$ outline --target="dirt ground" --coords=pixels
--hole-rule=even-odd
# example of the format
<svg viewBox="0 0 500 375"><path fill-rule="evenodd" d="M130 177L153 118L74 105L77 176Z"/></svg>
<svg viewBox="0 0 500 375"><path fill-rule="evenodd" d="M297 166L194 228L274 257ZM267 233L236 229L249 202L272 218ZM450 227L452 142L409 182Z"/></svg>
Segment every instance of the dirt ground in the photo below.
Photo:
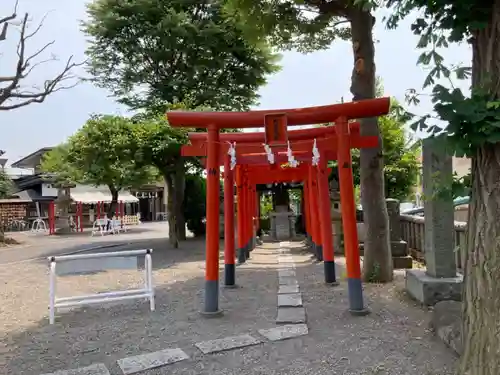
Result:
<svg viewBox="0 0 500 375"><path fill-rule="evenodd" d="M167 249L166 239L154 239L149 242L153 249L154 281L156 288L156 312L150 312L148 303L143 301L118 303L101 307L89 307L67 311L57 316L55 325L50 326L47 319L48 287L47 265L45 261L36 261L0 268L0 325L0 374L36 375L103 362L112 375L121 374L115 361L125 357L171 348L182 348L191 358L186 361L149 371L143 374L307 374L452 375L456 359L427 329L428 313L405 298L400 290L401 278L391 285L369 285L365 287L365 296L372 313L365 317L353 317L347 311L347 294L345 282L334 289L323 284L323 265L314 263L300 243L291 243L309 326L309 335L276 343L268 343L213 355L203 355L192 345L196 342L244 334L256 335L256 329L275 327L277 279L276 244L267 244L255 250L248 264L237 267L237 283L242 287L237 289L221 289L220 304L225 313L222 317L208 320L199 315L203 300L204 242L196 240L185 241L180 249ZM128 288L140 285L142 274L136 271L108 271L91 275L67 276L59 279L58 296ZM344 273L339 266L338 275Z"/></svg>

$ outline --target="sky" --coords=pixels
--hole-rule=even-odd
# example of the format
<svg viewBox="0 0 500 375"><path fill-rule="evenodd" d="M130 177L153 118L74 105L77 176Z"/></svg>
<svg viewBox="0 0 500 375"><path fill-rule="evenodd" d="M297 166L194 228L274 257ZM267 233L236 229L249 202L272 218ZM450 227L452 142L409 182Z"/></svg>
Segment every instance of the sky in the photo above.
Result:
<svg viewBox="0 0 500 375"><path fill-rule="evenodd" d="M40 148L59 144L83 125L91 114L128 114L127 109L114 101L106 90L97 88L88 82L74 88L53 94L43 104L33 104L23 108L10 111L0 111L0 149L7 151L8 165ZM330 49L308 54L293 52L283 52L282 70L269 78L267 86L261 88L259 109L270 109L304 107L336 103L343 99L348 102L352 96L349 91L351 73L353 62L351 43L339 41L334 43ZM85 60L86 37L80 30L80 23L85 17L85 0L19 0L19 14L29 13L34 27L45 17L44 25L28 46L28 50L34 52L50 41L55 42L40 59L49 58L52 54L60 60L41 66L29 76L29 84L41 83L47 78L53 77L63 66L68 56L74 56L75 61ZM378 21L374 30L376 45L376 64L377 74L382 79L386 95L395 97L403 103L406 90L413 87L419 91L428 72L415 65L421 51L415 49L418 38L410 32L410 24L415 15L403 21L397 30L387 30L382 21L385 12L380 11L375 14ZM5 42L0 42L0 76L6 76L14 71L16 60L15 52L18 34L11 32ZM442 53L448 63L470 65L471 51L467 44L452 46ZM0 0L0 18L12 12L16 0ZM414 113L425 114L432 111L432 105L424 99L418 108L411 108ZM462 82L457 86L468 91L468 82Z"/></svg>

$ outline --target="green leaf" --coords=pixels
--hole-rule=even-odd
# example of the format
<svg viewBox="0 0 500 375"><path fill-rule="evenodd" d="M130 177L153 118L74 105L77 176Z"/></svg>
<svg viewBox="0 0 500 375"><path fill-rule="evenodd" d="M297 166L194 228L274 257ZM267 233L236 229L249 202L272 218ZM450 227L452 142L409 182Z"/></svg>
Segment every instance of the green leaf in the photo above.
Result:
<svg viewBox="0 0 500 375"><path fill-rule="evenodd" d="M200 0L182 0L160 1L155 0L125 1L96 0L89 3L86 20L83 28L90 41L87 51L89 58L89 70L96 84L109 90L123 103L135 109L160 109L167 104L184 103L191 107L207 106L219 110L245 110L258 101L258 89L266 83L268 75L280 70L277 64L280 58L265 41L251 41L244 32L243 26L235 17L229 16L223 8L222 1Z"/></svg>

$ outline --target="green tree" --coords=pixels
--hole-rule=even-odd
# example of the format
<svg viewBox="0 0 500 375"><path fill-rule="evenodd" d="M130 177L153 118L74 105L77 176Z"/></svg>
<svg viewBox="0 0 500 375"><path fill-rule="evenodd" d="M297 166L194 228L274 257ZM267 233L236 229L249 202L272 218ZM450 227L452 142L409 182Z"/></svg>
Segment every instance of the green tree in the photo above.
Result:
<svg viewBox="0 0 500 375"><path fill-rule="evenodd" d="M250 43L244 36L237 22L223 12L219 1L203 0L143 0L139 1L117 0L95 0L88 5L89 20L84 23L84 31L91 37L90 46L87 52L90 58L90 71L98 85L111 90L120 101L134 108L160 108L166 103L188 102L192 107L207 105L215 109L245 109L256 102L258 88L266 83L266 75L277 71L276 57L264 43Z"/></svg>
<svg viewBox="0 0 500 375"><path fill-rule="evenodd" d="M120 190L134 187L138 187L155 179L155 171L151 168L139 167L135 155L133 145L134 124L131 120L120 116L100 115L93 115L80 130L68 139L67 143L54 149L45 156L42 162L42 169L47 172L54 173L58 178L68 182L75 182L100 186L107 186L110 191L112 198L108 214L110 218L115 211L118 200L118 195Z"/></svg>
<svg viewBox="0 0 500 375"><path fill-rule="evenodd" d="M192 166L180 157L180 146L187 141L186 132L171 129L166 122L156 119L166 108L185 107L192 108L209 107L220 110L237 110L246 109L258 100L257 89L266 82L266 76L278 70L277 62L278 56L272 53L265 43L252 43L248 41L235 19L226 15L218 1L202 0L145 0L137 1L115 0L95 0L87 6L89 19L84 25L85 32L91 37L90 46L87 52L90 58L90 70L97 85L109 89L123 103L144 111L140 118L152 118L144 139L150 139L153 149L143 142L145 159L158 167L167 183L169 204L170 240L174 245L185 236L182 208L184 198L185 172Z"/></svg>
<svg viewBox="0 0 500 375"><path fill-rule="evenodd" d="M498 280L500 276L500 222L498 218L500 214L500 47L500 1L460 0L407 0L390 2L395 8L389 26L395 26L400 19L414 10L419 10L421 15L412 25L412 29L420 38L417 47L425 49L418 60L420 64L432 66L430 72L424 83L424 87L432 87L432 100L437 117L448 125L444 129L428 123L431 115L420 117L414 125L431 133L458 156L467 155L471 158L471 201L469 207L467 253L465 260L465 273L463 323L464 352L461 359L460 375L491 375L500 373L500 357L497 349L500 345L498 330L500 323L500 292ZM461 67L446 66L444 59L439 53L439 48L446 48L449 43L467 41L472 45L472 67ZM467 96L452 84L455 77L459 79L471 77L471 93Z"/></svg>
<svg viewBox="0 0 500 375"><path fill-rule="evenodd" d="M185 220L183 212L184 195L186 186L186 173L190 168L198 168L197 159L187 159L180 157L181 146L187 142L187 135L188 129L170 127L164 115L153 117L145 115L138 115L133 120L135 124L133 129L134 147L137 163L142 166L155 166L165 181L167 192L167 210L169 226L169 240L172 246L177 247L179 240L185 239Z"/></svg>
<svg viewBox="0 0 500 375"><path fill-rule="evenodd" d="M379 119L379 125L383 146L384 170L384 178L385 196L388 198L394 198L402 201L409 198L420 174L420 166L419 157L421 152L420 141L412 142L405 128L405 123L396 111L392 111L390 115L383 117ZM359 150L353 150L353 173L356 186L360 186L360 154Z"/></svg>
<svg viewBox="0 0 500 375"><path fill-rule="evenodd" d="M206 218L206 179L198 174L186 174L186 181L185 194L186 198L183 205L183 213L186 220L187 228L196 236L200 236L206 234L206 228L204 219Z"/></svg>
<svg viewBox="0 0 500 375"><path fill-rule="evenodd" d="M374 56L375 50L372 30L376 20L371 13L372 9L378 5L378 1L356 0L333 0L329 1L317 0L226 0L228 13L242 20L249 35L253 35L258 40L265 40L282 49L296 48L306 52L328 48L336 38L350 39L352 43L354 64L351 79L351 92L355 101L375 98L375 69ZM363 277L365 281L387 282L393 279L392 261L389 243L389 227L387 209L385 203L382 149L380 141L379 147L360 150L362 202L367 231L363 267ZM380 136L376 118L362 119L362 134ZM375 273L379 276L376 280L372 278Z"/></svg>
<svg viewBox="0 0 500 375"><path fill-rule="evenodd" d="M83 171L76 169L74 165L69 160L70 144L67 140L66 142L55 147L51 150L43 155L42 164L42 170L53 175L52 177L56 183L69 184L80 182L84 181Z"/></svg>
<svg viewBox="0 0 500 375"><path fill-rule="evenodd" d="M9 197L14 191L14 184L11 178L10 177L4 170L0 169L0 199L4 199Z"/></svg>
<svg viewBox="0 0 500 375"><path fill-rule="evenodd" d="M14 191L14 184L12 180L8 174L2 169L0 169L0 199L4 199L9 197ZM6 239L5 238L5 228L6 222L0 218L0 244L4 243ZM1 149L0 152L1 154Z"/></svg>

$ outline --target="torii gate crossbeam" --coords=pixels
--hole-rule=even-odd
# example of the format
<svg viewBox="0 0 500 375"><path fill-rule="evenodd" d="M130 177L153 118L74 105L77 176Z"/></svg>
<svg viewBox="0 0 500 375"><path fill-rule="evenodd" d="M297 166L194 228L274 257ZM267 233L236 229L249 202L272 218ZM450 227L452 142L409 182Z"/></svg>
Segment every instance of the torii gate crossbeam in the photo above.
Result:
<svg viewBox="0 0 500 375"><path fill-rule="evenodd" d="M207 211L205 296L203 313L209 315L220 314L219 305L219 185L220 129L229 128L257 128L265 124L265 138L268 145L287 143L288 139L288 126L327 123L335 122L337 141L341 202L347 266L347 280L349 292L349 311L358 315L366 313L363 297L355 209L351 160L349 120L378 116L387 114L390 106L390 98L374 99L326 106L283 110L239 112L187 112L171 111L166 114L171 127L207 128Z"/></svg>

